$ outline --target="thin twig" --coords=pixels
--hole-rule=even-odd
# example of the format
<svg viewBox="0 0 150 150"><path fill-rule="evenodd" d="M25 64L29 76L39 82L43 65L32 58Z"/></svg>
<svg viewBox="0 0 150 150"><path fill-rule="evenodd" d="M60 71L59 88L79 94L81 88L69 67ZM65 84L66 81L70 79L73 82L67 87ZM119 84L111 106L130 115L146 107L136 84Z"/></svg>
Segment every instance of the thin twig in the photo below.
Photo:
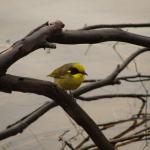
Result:
<svg viewBox="0 0 150 150"><path fill-rule="evenodd" d="M150 23L126 23L128 24L125 23L123 24L104 24L96 25L86 26L83 28L79 30L89 30L93 29L106 28L139 28L146 27L150 27Z"/></svg>
<svg viewBox="0 0 150 150"><path fill-rule="evenodd" d="M119 94L108 94L102 95L90 96L86 97L84 96L80 96L77 98L83 101L91 101L103 99L108 99L112 98L110 99L117 98L137 98L138 101L138 99L141 100L141 98L146 97L150 97L150 94L146 95L147 94L140 94L132 93L124 94L126 93L121 93Z"/></svg>

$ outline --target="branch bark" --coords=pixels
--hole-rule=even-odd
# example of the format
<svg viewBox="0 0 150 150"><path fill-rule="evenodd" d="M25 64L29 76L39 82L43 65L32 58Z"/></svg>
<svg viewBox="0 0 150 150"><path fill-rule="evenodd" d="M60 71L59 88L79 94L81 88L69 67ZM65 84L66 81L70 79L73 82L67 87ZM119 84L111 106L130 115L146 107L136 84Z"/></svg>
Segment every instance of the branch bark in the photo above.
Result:
<svg viewBox="0 0 150 150"><path fill-rule="evenodd" d="M122 70L124 70L125 67L136 57L142 53L147 52L145 51L150 51L150 49L148 48L142 48L144 49L140 49L135 52L128 57L121 65L118 65L114 71L104 79L96 82L94 83L92 83L86 86L84 86L74 91L73 94L76 98L77 97L80 95L90 91L94 89L100 88L100 87L108 85L113 85L115 82L116 84L115 79Z"/></svg>
<svg viewBox="0 0 150 150"><path fill-rule="evenodd" d="M124 94L120 93L122 94L111 94L99 95L86 97L84 96L79 96L78 99L85 101L92 101L101 99L105 99L108 98L106 99L111 98L136 98L140 100L142 100L138 98L145 97L150 97L150 94L146 95L147 94L137 94L133 93L127 94L122 93Z"/></svg>
<svg viewBox="0 0 150 150"><path fill-rule="evenodd" d="M110 144L93 120L88 116L86 112L84 112L81 108L74 100L75 99L66 93L66 92L59 88L54 84L50 82L46 81L29 78L25 78L16 76L9 75L5 75L0 78L0 90L3 91L9 92L14 91L33 93L40 95L42 95L52 99L58 103L75 121L81 126L82 126L89 135L91 138L100 149L109 150L114 150L114 147Z"/></svg>
<svg viewBox="0 0 150 150"><path fill-rule="evenodd" d="M57 104L53 102L48 102L46 103L42 106L33 112L24 117L20 120L15 123L10 125L4 130L0 132L0 140L2 140L11 136L13 136L19 133L22 133L24 129L36 120L42 115L45 113L51 108L55 107Z"/></svg>
<svg viewBox="0 0 150 150"><path fill-rule="evenodd" d="M117 41L124 42L132 44L146 47L150 47L150 37L143 36L136 34L121 30L122 29L100 29L98 30L67 30L60 33L62 34L56 34L52 37L48 38L48 41L56 43L67 44L92 44L104 42L109 41Z"/></svg>
<svg viewBox="0 0 150 150"><path fill-rule="evenodd" d="M2 53L1 52L0 59L0 74L1 76L4 75L9 67L18 60L32 52L42 47L45 48L45 46L47 43L47 38L52 36L58 32L60 33L64 25L62 22L58 21L54 22L53 21L50 25L48 22L42 25L29 33L27 36L20 40L14 43L10 48L6 50Z"/></svg>
<svg viewBox="0 0 150 150"><path fill-rule="evenodd" d="M128 24L125 23L123 24L100 24L96 25L86 26L80 29L83 30L89 30L93 29L106 28L144 28L142 27L146 28L144 27L150 27L150 23L126 23Z"/></svg>
<svg viewBox="0 0 150 150"><path fill-rule="evenodd" d="M14 63L23 57L36 50L36 49L43 48L51 46L50 42L51 43L76 44L97 43L109 41L120 41L138 45L143 46L150 47L150 38L143 36L127 32L120 29L114 29L92 30L71 30L61 31L64 25L61 21L51 22L47 22L33 30L26 36L22 39L13 44L10 48L4 51L0 55L0 90L4 92L10 92L14 91L34 93L39 95L43 95L52 99L66 111L76 122L84 128L93 140L97 146L101 149L110 150L114 150L114 148L108 141L103 134L98 128L94 121L86 114L76 102L74 102L73 98L64 91L55 86L53 83L46 81L39 80L28 78L18 77L20 76L5 75L9 67ZM114 72L105 80L99 84L98 82L98 87L100 87L100 84L108 84L108 80L110 82L116 77L118 73L122 71L124 67L131 61L125 63L128 63L124 64L116 69L116 72ZM80 91L75 91L74 95L79 95L88 90L84 90L80 89ZM97 82L94 86L92 85L91 87L97 86ZM56 46L52 44L52 48ZM89 91L93 89L88 89ZM12 125L9 129L13 127ZM14 130L11 131L14 132Z"/></svg>

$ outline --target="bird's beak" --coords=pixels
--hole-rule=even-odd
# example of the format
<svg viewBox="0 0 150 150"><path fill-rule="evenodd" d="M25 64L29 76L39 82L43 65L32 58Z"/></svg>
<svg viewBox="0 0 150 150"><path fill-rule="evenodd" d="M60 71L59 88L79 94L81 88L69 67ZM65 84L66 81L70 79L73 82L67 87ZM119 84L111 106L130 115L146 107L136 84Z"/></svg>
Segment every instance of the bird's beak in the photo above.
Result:
<svg viewBox="0 0 150 150"><path fill-rule="evenodd" d="M83 72L83 74L88 76L89 75L85 72Z"/></svg>

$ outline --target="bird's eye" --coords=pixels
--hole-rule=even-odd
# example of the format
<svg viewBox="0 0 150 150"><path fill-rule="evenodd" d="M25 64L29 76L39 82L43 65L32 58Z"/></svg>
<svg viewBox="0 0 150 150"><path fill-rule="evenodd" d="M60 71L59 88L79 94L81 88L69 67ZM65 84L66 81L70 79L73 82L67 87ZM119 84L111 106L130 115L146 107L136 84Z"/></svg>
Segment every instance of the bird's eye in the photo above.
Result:
<svg viewBox="0 0 150 150"><path fill-rule="evenodd" d="M70 68L69 70L72 75L79 73L81 72L77 69L75 68Z"/></svg>

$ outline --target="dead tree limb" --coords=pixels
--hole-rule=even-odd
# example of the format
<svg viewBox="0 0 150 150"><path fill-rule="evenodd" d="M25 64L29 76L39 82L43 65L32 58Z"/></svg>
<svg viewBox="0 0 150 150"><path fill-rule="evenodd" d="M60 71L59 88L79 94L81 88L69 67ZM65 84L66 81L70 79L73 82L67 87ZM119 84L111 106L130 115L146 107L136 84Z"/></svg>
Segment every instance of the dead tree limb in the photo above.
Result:
<svg viewBox="0 0 150 150"><path fill-rule="evenodd" d="M108 141L91 118L86 114L76 102L74 102L73 98L64 91L60 89L55 85L51 82L34 79L21 77L18 76L6 75L7 69L14 63L23 57L36 50L40 48L51 47L51 43L74 44L78 44L97 43L109 41L120 41L138 45L141 46L150 47L150 38L143 36L127 32L120 29L114 29L92 30L71 30L61 31L64 25L61 21L51 22L47 22L33 30L26 36L22 39L14 43L10 48L3 52L0 56L0 90L4 92L10 92L14 91L34 93L39 95L43 95L52 99L66 111L76 122L84 128L95 143L100 149L113 150L114 148ZM114 72L106 79L109 81L103 80L103 86L107 82L111 82L126 66L131 60L130 59L127 63L117 67L116 72ZM150 50L146 48L135 54L131 57L135 57L144 51ZM74 94L80 95L84 91L80 89L80 92L76 91ZM9 129L13 127L12 125ZM88 89L91 90L93 89Z"/></svg>
<svg viewBox="0 0 150 150"><path fill-rule="evenodd" d="M121 76L116 78L117 81L121 81L122 79L122 81L131 82L135 82L146 81L150 81L150 75L134 74L136 75L126 76ZM85 80L84 83L90 83L100 81L104 79L87 79L89 80Z"/></svg>
<svg viewBox="0 0 150 150"><path fill-rule="evenodd" d="M105 99L108 98L106 99L111 98L111 99L114 98L136 98L140 100L142 100L138 98L145 97L150 97L150 94L146 95L147 94L141 94L129 93L127 94L121 93L119 94L111 94L99 95L86 97L84 96L79 96L78 99L85 101L92 101L101 99Z"/></svg>
<svg viewBox="0 0 150 150"><path fill-rule="evenodd" d="M4 75L9 67L18 60L39 48L45 48L46 43L48 42L47 39L48 37L52 36L58 32L62 32L61 31L64 26L63 22L57 21L50 24L46 23L40 27L35 29L35 33L34 31L30 32L27 36L20 40L14 43L10 48L5 51L0 56L0 75Z"/></svg>
<svg viewBox="0 0 150 150"><path fill-rule="evenodd" d="M78 89L73 92L74 96L78 97L80 95L85 93L89 91L91 91L95 89L99 88L103 86L109 85L113 85L115 81L115 79L122 70L124 70L125 67L136 57L142 53L147 52L145 51L150 51L150 49L148 48L142 48L144 49L140 49L135 52L128 57L121 65L118 65L114 71L104 79L88 85L82 87Z"/></svg>
<svg viewBox="0 0 150 150"><path fill-rule="evenodd" d="M5 73L9 67L11 65L19 59L27 55L35 50L43 47L44 49L47 42L53 43L70 44L85 44L89 43L91 44L109 41L120 41L129 43L141 46L150 47L150 37L143 36L124 31L120 29L111 29L91 30L71 30L61 31L64 26L63 22L58 21L50 23L48 22L38 27L34 30L32 31L26 36L22 39L16 42L6 51L0 55L0 75L6 74Z"/></svg>
<svg viewBox="0 0 150 150"><path fill-rule="evenodd" d="M125 23L123 24L102 24L94 25L86 26L80 29L81 30L89 30L93 29L106 28L143 28L150 27L150 23L126 23L128 24Z"/></svg>
<svg viewBox="0 0 150 150"><path fill-rule="evenodd" d="M19 133L22 133L24 129L36 120L42 115L46 112L51 108L52 108L56 106L56 103L52 102L48 102L46 103L36 110L27 116L23 117L22 119L18 121L13 124L9 125L6 129L0 132L0 140L2 140L11 136L13 136Z"/></svg>
<svg viewBox="0 0 150 150"><path fill-rule="evenodd" d="M74 100L73 98L64 91L56 86L56 85L50 82L46 81L29 78L26 78L9 75L5 75L0 78L0 90L3 91L9 92L14 91L33 93L40 95L42 95L52 99L64 109L80 126L82 126L89 135L91 138L100 149L110 150L114 150L113 146L109 143L103 134L99 129L97 125L94 122L81 108Z"/></svg>
<svg viewBox="0 0 150 150"><path fill-rule="evenodd" d="M51 42L65 44L92 44L104 42L111 41L117 41L124 42L132 44L146 47L150 47L150 37L143 36L136 34L132 33L119 29L101 29L97 30L66 30L62 32L60 33L62 34L56 34L52 37L48 38L48 41Z"/></svg>

